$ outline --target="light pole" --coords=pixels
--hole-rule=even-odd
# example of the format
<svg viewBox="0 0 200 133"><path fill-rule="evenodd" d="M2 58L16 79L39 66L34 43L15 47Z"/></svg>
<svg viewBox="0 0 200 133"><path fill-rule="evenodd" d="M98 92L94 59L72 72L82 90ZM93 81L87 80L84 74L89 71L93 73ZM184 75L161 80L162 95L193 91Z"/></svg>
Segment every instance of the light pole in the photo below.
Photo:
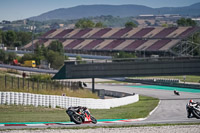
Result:
<svg viewBox="0 0 200 133"><path fill-rule="evenodd" d="M34 46L33 42L34 38L34 32L35 28L34 23L33 21L33 26L31 26L32 36L32 49L34 53Z"/></svg>

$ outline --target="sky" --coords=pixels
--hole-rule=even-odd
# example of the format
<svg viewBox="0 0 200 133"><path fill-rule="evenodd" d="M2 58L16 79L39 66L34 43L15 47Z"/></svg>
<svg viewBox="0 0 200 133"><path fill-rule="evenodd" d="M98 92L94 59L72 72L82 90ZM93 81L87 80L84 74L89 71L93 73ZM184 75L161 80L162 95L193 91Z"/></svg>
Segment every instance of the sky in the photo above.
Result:
<svg viewBox="0 0 200 133"><path fill-rule="evenodd" d="M200 0L0 0L0 21L4 20L8 20L10 21L24 19L31 17L40 15L41 14L55 9L72 7L80 5L87 5L102 4L117 5L130 4L143 5L154 8L165 7L175 7L188 6L195 3L200 2Z"/></svg>

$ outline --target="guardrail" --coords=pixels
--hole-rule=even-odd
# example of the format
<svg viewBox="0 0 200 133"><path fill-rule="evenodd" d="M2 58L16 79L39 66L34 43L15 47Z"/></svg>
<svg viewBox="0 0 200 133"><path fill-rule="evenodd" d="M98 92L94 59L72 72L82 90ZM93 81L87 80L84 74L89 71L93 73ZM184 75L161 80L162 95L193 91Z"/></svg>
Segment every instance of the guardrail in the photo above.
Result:
<svg viewBox="0 0 200 133"><path fill-rule="evenodd" d="M83 106L87 107L91 109L109 109L112 107L116 107L120 106L125 105L139 101L139 95L137 94L130 96L120 98L106 99L102 99L82 98L71 97L63 96L47 95L33 94L29 93L9 92L0 92L0 104L13 105L32 105L37 107L38 106L43 106L53 108L59 107L62 108L67 108L73 106Z"/></svg>
<svg viewBox="0 0 200 133"><path fill-rule="evenodd" d="M125 79L125 81L135 83L140 83L154 85L168 86L175 87L187 88L196 89L200 89L200 84L195 84L189 83L191 84L187 83L181 83L180 80L176 79L171 79L167 80L166 78L165 80L163 79L158 80L160 79Z"/></svg>

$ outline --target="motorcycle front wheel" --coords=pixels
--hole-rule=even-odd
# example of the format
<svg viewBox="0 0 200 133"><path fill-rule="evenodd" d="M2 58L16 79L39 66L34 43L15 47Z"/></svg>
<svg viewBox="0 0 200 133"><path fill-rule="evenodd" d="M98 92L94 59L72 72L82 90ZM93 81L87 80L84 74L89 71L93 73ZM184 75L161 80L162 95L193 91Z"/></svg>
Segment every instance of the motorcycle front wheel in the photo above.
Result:
<svg viewBox="0 0 200 133"><path fill-rule="evenodd" d="M71 119L74 123L79 124L81 124L83 122L81 116L76 114L73 114L71 117Z"/></svg>
<svg viewBox="0 0 200 133"><path fill-rule="evenodd" d="M200 119L200 111L193 109L192 112L194 116L198 119Z"/></svg>
<svg viewBox="0 0 200 133"><path fill-rule="evenodd" d="M93 117L91 115L90 119L91 118L93 124L96 124L97 122L97 120Z"/></svg>

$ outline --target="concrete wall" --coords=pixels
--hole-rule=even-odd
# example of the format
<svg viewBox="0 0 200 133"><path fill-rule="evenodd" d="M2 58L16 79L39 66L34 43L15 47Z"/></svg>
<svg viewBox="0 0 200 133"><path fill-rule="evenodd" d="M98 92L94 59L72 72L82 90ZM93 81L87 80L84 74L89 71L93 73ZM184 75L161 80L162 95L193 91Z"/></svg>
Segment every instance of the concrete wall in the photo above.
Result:
<svg viewBox="0 0 200 133"><path fill-rule="evenodd" d="M116 107L120 106L125 105L139 101L139 96L138 94L121 98L106 99L102 99L82 98L71 97L63 96L47 95L33 94L29 93L9 92L0 92L0 104L14 105L32 105L37 107L38 106L42 106L54 108L59 107L63 108L67 108L73 106L83 106L87 107L91 109L109 109L112 107Z"/></svg>
<svg viewBox="0 0 200 133"><path fill-rule="evenodd" d="M153 59L151 60L136 60L124 62L116 62L100 63L82 64L78 64L75 62L66 62L64 67L56 74L54 78L56 79L60 79L87 78L95 78L116 77L121 77L140 76L144 76L175 75L200 75L200 59L191 59L177 60L173 59L163 60Z"/></svg>

